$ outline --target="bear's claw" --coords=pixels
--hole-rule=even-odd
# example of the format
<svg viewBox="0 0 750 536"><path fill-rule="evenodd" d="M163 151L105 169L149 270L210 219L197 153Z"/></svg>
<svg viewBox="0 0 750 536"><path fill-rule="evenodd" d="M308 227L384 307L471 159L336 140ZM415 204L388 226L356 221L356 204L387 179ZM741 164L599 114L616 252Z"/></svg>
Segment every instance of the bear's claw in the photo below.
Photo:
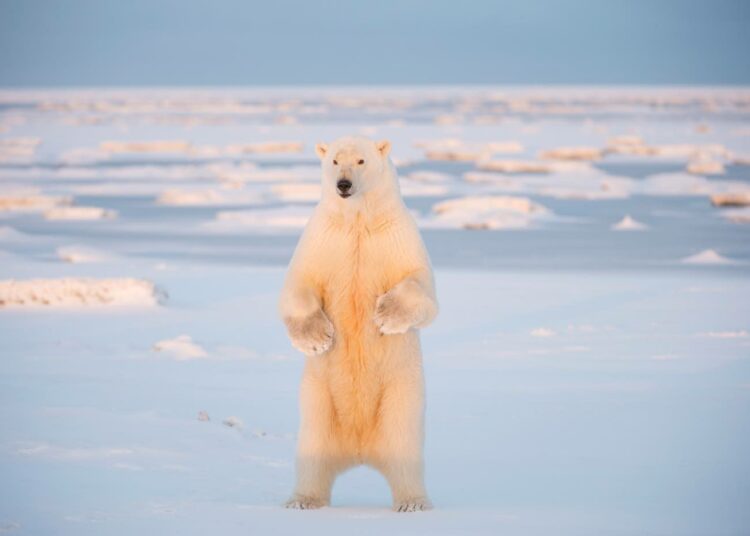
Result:
<svg viewBox="0 0 750 536"><path fill-rule="evenodd" d="M394 504L393 510L400 513L411 512L424 511L432 509L432 506L428 499L422 498L416 498L407 500Z"/></svg>
<svg viewBox="0 0 750 536"><path fill-rule="evenodd" d="M325 353L332 345L334 334L334 327L323 311L320 310L306 318L301 320L291 319L286 320L291 341L293 346L304 354L313 356Z"/></svg>

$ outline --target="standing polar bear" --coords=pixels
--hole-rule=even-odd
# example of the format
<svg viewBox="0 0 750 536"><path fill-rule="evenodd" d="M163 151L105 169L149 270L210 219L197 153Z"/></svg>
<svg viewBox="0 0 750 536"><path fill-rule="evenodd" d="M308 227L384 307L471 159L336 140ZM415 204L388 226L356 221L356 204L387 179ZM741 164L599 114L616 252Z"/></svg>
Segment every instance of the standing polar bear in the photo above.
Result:
<svg viewBox="0 0 750 536"><path fill-rule="evenodd" d="M423 429L424 395L422 361L418 328L428 325L438 312L430 261L414 221L401 199L396 172L389 158L390 142L351 137L315 146L322 163L322 197L305 229L291 261L280 300L280 311L293 346L306 355L300 395L301 418L297 457L297 484L286 507L304 509L328 506L335 477L353 465L368 464L383 473L392 489L394 510L403 512L430 509L423 479Z"/></svg>

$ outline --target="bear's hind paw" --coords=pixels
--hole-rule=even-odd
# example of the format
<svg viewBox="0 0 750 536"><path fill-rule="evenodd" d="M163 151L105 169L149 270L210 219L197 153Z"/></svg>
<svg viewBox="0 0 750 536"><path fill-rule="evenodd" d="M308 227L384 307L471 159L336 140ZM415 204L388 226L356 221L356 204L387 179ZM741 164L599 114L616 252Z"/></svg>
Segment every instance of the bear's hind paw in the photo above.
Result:
<svg viewBox="0 0 750 536"><path fill-rule="evenodd" d="M394 511L402 513L409 512L426 511L432 509L432 505L428 499L424 498L417 498L397 502L399 503L394 504L393 509Z"/></svg>
<svg viewBox="0 0 750 536"><path fill-rule="evenodd" d="M318 509L327 506L327 501L317 498L301 496L295 495L284 504L284 507L288 509L297 509L301 510L314 509Z"/></svg>

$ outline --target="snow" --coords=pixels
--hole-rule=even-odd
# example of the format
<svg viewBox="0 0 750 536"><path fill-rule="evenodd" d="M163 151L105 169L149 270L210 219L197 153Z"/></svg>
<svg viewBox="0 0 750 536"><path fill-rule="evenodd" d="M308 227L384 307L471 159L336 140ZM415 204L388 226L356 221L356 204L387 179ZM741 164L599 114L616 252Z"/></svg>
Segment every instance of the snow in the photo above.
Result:
<svg viewBox="0 0 750 536"><path fill-rule="evenodd" d="M153 284L147 281L130 278L111 279L61 278L58 279L0 280L0 307L36 306L53 307L106 306L138 306L145 307L158 305L158 294Z"/></svg>
<svg viewBox="0 0 750 536"><path fill-rule="evenodd" d="M750 225L745 199L750 192L747 88L481 88L222 88L0 90L1 138L39 140L7 143L0 171L0 212L0 423L0 530L12 534L98 535L145 534L556 534L744 534L750 524L747 444L750 437ZM426 479L435 510L411 516L392 513L387 482L367 467L349 471L336 482L331 508L301 513L280 508L293 486L301 357L291 346L275 310L287 263L321 186L315 143L358 132L392 142L407 206L417 219L434 266L441 313L421 334L426 380ZM104 220L47 220L44 212L67 205L110 211L118 217ZM601 150L597 160L540 160L541 153L566 147ZM688 173L689 163L711 161L725 166L722 176ZM624 228L648 223L647 232L613 232L618 219ZM426 151L445 151L464 160L432 160Z"/></svg>
<svg viewBox="0 0 750 536"><path fill-rule="evenodd" d="M634 219L629 215L625 215L621 220L611 226L612 230L619 231L641 231L646 229L649 227L647 225Z"/></svg>

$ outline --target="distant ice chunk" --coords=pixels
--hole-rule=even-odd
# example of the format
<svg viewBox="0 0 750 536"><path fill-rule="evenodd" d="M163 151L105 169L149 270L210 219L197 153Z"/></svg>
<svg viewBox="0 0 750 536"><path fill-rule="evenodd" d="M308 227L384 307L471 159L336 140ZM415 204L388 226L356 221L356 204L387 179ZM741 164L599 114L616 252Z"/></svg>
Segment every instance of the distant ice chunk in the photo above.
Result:
<svg viewBox="0 0 750 536"><path fill-rule="evenodd" d="M733 339L746 338L750 337L750 333L746 330L742 330L738 331L729 331L713 332L701 333L700 336L709 338L724 339Z"/></svg>
<svg viewBox="0 0 750 536"><path fill-rule="evenodd" d="M516 141L506 141L474 142L470 143L457 139L450 138L444 139L421 141L416 142L414 146L424 149L425 153L425 157L429 160L444 161L474 161L478 159L490 157L494 154L506 154L521 153L524 149L523 145Z"/></svg>
<svg viewBox="0 0 750 536"><path fill-rule="evenodd" d="M488 159L486 160L481 160L477 162L477 167L482 170L511 174L542 174L552 172L553 167L545 163L533 161L513 160L494 160Z"/></svg>
<svg viewBox="0 0 750 536"><path fill-rule="evenodd" d="M433 206L432 211L436 216L422 222L424 227L477 229L502 229L525 228L530 226L535 219L551 215L549 210L525 197L497 196L471 196L443 201Z"/></svg>
<svg viewBox="0 0 750 536"><path fill-rule="evenodd" d="M647 225L634 219L630 215L626 215L619 221L611 226L611 229L617 231L641 231L646 229L649 227Z"/></svg>
<svg viewBox="0 0 750 536"><path fill-rule="evenodd" d="M60 206L50 209L44 213L44 218L48 220L82 220L84 221L91 220L114 219L117 215L116 211L104 209L99 207L79 206Z"/></svg>
<svg viewBox="0 0 750 536"><path fill-rule="evenodd" d="M158 204L163 205L187 206L206 205L214 205L222 203L222 197L218 191L212 189L202 190L169 189L162 192L156 200Z"/></svg>
<svg viewBox="0 0 750 536"><path fill-rule="evenodd" d="M0 280L0 306L52 306L67 307L90 306L142 306L149 307L158 305L161 296L152 282L130 278L108 279L76 278L62 278L56 279Z"/></svg>
<svg viewBox="0 0 750 536"><path fill-rule="evenodd" d="M240 429L243 427L243 421L238 417L234 416L230 416L226 418L222 421L225 426L233 428Z"/></svg>
<svg viewBox="0 0 750 536"><path fill-rule="evenodd" d="M73 201L70 197L62 196L50 196L41 194L37 189L25 189L15 192L10 192L6 194L0 194L0 212L7 211L42 211L69 204Z"/></svg>
<svg viewBox="0 0 750 536"><path fill-rule="evenodd" d="M715 194L711 196L711 202L714 206L729 207L735 207L750 206L750 189L746 192Z"/></svg>
<svg viewBox="0 0 750 536"><path fill-rule="evenodd" d="M547 338L552 337L556 335L555 331L548 328L540 327L532 330L530 333L531 336L539 338Z"/></svg>
<svg viewBox="0 0 750 536"><path fill-rule="evenodd" d="M301 153L304 148L304 143L295 141L271 141L246 144L237 144L231 145L226 148L226 152L230 154L252 153L261 154L297 153Z"/></svg>
<svg viewBox="0 0 750 536"><path fill-rule="evenodd" d="M593 147L562 147L554 149L545 150L540 153L540 158L547 160L561 160L584 161L590 161L599 160L602 156L603 153L601 149Z"/></svg>
<svg viewBox="0 0 750 536"><path fill-rule="evenodd" d="M214 206L227 205L256 204L261 203L265 200L263 196L260 192L248 191L234 191L230 192L213 189L192 189L188 188L176 189L165 189L157 198L156 202L161 205L176 206Z"/></svg>
<svg viewBox="0 0 750 536"><path fill-rule="evenodd" d="M173 339L163 340L155 343L153 347L154 351L163 352L178 361L207 358L208 354L202 347L195 343L189 335L181 335Z"/></svg>
<svg viewBox="0 0 750 536"><path fill-rule="evenodd" d="M453 178L451 175L444 173L433 171L422 170L418 171L414 171L403 177L413 181L428 183L437 183L450 182Z"/></svg>
<svg viewBox="0 0 750 536"><path fill-rule="evenodd" d="M317 202L321 197L321 187L320 183L305 183L297 182L295 183L289 183L275 184L271 186L271 192L274 197L280 200L292 202Z"/></svg>
<svg viewBox="0 0 750 536"><path fill-rule="evenodd" d="M432 197L443 196L447 194L449 190L445 184L425 183L411 180L408 178L402 178L399 180L401 193L405 197Z"/></svg>
<svg viewBox="0 0 750 536"><path fill-rule="evenodd" d="M689 162L686 167L688 173L699 175L718 175L726 173L724 165L721 161L709 159L697 159Z"/></svg>
<svg viewBox="0 0 750 536"><path fill-rule="evenodd" d="M732 264L734 261L721 255L712 249L708 249L684 258L680 261L686 264L713 265Z"/></svg>
<svg viewBox="0 0 750 536"><path fill-rule="evenodd" d="M747 184L740 181L718 180L714 179L710 180L704 177L683 173L665 173L648 176L640 183L640 193L657 196L708 196L720 193L750 193L750 188Z"/></svg>
<svg viewBox="0 0 750 536"><path fill-rule="evenodd" d="M219 231L241 231L249 227L261 230L294 230L304 228L313 210L313 206L296 205L282 206L284 207L251 210L221 211L216 215L216 220L208 224L208 228Z"/></svg>
<svg viewBox="0 0 750 536"><path fill-rule="evenodd" d="M83 246L65 246L57 248L56 252L58 257L65 262L77 264L82 263L90 263L101 262L109 257L106 253Z"/></svg>
<svg viewBox="0 0 750 536"><path fill-rule="evenodd" d="M182 140L156 140L152 141L104 141L100 143L100 148L103 152L115 154L142 153L160 153L173 154L186 153L190 151L192 146L189 142Z"/></svg>

